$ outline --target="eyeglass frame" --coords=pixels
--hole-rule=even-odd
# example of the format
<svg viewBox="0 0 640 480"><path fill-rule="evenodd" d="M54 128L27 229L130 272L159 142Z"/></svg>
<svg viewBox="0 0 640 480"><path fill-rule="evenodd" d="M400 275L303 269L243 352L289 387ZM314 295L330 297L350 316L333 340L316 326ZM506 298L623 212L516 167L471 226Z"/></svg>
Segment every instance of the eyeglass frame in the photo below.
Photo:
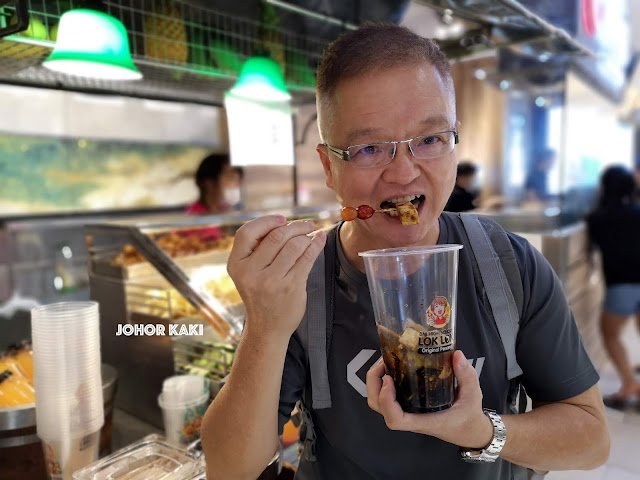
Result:
<svg viewBox="0 0 640 480"><path fill-rule="evenodd" d="M366 167L352 165L356 168L372 168L389 165L393 161L397 152L397 145L403 143L408 143L408 147L412 157L419 160L433 158L439 158L437 157L428 157L422 158L415 156L410 144L410 142L418 138L433 136L445 133L452 133L454 136L454 146L449 154L455 149L455 145L459 144L459 136L457 130L444 130L446 131L437 132L425 135L420 135L406 140L398 141L390 141L370 142L349 146L345 149L340 149L327 143L323 143L322 145L327 147L329 151L345 162L351 162L350 154L348 150L355 147L365 147L370 145L385 144L395 144L396 146L390 159L389 162Z"/></svg>

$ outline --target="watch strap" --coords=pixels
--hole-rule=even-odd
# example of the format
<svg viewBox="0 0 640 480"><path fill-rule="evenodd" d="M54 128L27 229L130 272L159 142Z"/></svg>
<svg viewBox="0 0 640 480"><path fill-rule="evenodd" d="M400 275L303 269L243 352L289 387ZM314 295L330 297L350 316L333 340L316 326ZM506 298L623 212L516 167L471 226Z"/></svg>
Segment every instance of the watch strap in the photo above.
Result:
<svg viewBox="0 0 640 480"><path fill-rule="evenodd" d="M506 442L506 428L499 414L493 410L489 409L483 409L483 413L489 418L493 426L493 436L491 441L488 446L482 449L478 449L460 448L461 457L464 461L471 462L495 462Z"/></svg>

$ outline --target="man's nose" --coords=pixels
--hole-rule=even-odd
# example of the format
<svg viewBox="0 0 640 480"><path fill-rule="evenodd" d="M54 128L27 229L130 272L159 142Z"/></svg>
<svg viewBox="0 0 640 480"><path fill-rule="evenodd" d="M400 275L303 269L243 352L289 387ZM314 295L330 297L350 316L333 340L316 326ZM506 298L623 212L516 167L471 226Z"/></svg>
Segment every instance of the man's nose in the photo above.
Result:
<svg viewBox="0 0 640 480"><path fill-rule="evenodd" d="M415 159L409 149L408 144L401 144L396 144L396 150L394 158L387 166L383 174L383 179L388 182L393 183L397 183L403 185L409 184L420 175L419 167L415 164Z"/></svg>

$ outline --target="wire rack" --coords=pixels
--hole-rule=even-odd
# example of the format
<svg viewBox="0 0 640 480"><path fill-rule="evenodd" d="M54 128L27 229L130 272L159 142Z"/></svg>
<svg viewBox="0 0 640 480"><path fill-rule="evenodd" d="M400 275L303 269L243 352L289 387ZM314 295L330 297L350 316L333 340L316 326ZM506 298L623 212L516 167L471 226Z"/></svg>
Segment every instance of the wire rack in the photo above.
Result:
<svg viewBox="0 0 640 480"><path fill-rule="evenodd" d="M268 55L279 63L295 103L308 103L314 100L315 70L325 47L330 39L304 35L286 28L279 20L284 17L273 7L263 3L253 17L232 15L215 9L209 1L205 7L184 1L158 0L108 0L93 2L65 0L47 1L27 0L32 26L28 31L0 40L0 82L84 91L110 92L139 97L154 98L212 104L222 104L223 94L235 81L245 60L255 54ZM55 73L41 67L41 62L52 51L59 17L68 9L88 7L101 10L121 20L127 29L133 60L144 75L144 80L135 82L102 81ZM11 7L0 8L0 22L10 22L13 14Z"/></svg>

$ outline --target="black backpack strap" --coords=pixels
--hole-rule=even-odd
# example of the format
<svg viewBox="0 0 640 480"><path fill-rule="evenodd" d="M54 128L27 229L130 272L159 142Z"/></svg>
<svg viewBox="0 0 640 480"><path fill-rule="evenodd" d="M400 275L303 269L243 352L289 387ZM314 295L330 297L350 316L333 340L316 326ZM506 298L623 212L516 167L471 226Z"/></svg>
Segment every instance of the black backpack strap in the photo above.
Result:
<svg viewBox="0 0 640 480"><path fill-rule="evenodd" d="M299 434L299 440L302 445L302 454L306 460L313 462L317 460L316 453L316 434L312 417L310 412L306 405L303 393L303 399L300 400L297 405L299 411L301 415L301 420Z"/></svg>
<svg viewBox="0 0 640 480"><path fill-rule="evenodd" d="M309 275L307 283L307 304L304 316L299 326L296 330L308 359L312 398L310 406L314 409L331 408L331 398L328 377L327 357L330 347L333 321L335 276L334 272L335 264L337 228L333 228L328 233L325 247L318 257Z"/></svg>
<svg viewBox="0 0 640 480"><path fill-rule="evenodd" d="M527 396L520 380L522 371L516 360L515 349L520 320L524 311L524 292L518 264L510 240L503 228L490 218L464 213L459 215L472 248L472 257L476 265L480 277L476 281L482 282L504 349L507 361L507 376L510 382L507 402L512 413L524 413L527 405ZM513 480L532 480L531 471L524 467L512 463Z"/></svg>
<svg viewBox="0 0 640 480"><path fill-rule="evenodd" d="M515 271L508 276L517 278L522 292L518 266L509 240L503 229L493 222L483 224L475 214L459 214L471 245L472 253L475 258L496 325L505 351L507 366L507 378L511 380L523 374L522 370L518 364L515 353L521 308L517 304L505 268ZM504 263L497 251L497 246L501 249L506 261L510 250L514 262ZM519 301L522 303L522 294Z"/></svg>
<svg viewBox="0 0 640 480"><path fill-rule="evenodd" d="M332 404L328 379L327 359L331 344L334 309L334 303L337 233L339 229L339 225L328 232L325 248L316 261L309 275L307 286L307 308L297 331L300 340L308 359L310 379L298 404L302 419L299 436L300 441L303 445L303 454L305 459L312 462L316 460L315 447L317 438L314 428L314 424L309 405L314 409L330 408ZM310 382L311 388L307 388Z"/></svg>

